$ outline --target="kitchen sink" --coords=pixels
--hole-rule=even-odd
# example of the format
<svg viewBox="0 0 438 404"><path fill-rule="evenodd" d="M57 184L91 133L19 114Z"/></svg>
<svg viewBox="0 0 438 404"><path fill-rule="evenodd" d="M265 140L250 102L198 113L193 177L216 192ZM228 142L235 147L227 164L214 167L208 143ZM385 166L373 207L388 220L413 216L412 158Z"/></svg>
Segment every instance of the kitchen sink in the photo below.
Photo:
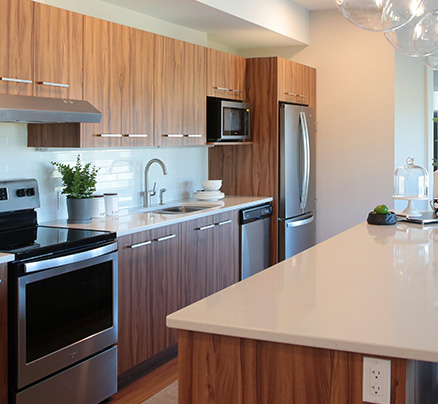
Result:
<svg viewBox="0 0 438 404"><path fill-rule="evenodd" d="M165 214L178 214L191 213L211 208L211 206L195 206L179 205L181 206L176 206L159 209L160 210L155 211L156 213Z"/></svg>

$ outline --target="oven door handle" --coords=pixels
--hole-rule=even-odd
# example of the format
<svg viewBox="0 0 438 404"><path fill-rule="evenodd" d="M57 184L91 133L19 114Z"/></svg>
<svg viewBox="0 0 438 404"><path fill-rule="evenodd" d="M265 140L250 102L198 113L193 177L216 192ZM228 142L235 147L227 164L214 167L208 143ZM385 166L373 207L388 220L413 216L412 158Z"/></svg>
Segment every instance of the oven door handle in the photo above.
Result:
<svg viewBox="0 0 438 404"><path fill-rule="evenodd" d="M38 261L34 261L28 262L24 264L24 273L31 273L33 272L62 266L87 260L101 256L112 252L117 251L118 245L116 241L112 243L94 249L71 254L69 255L53 258L46 259Z"/></svg>

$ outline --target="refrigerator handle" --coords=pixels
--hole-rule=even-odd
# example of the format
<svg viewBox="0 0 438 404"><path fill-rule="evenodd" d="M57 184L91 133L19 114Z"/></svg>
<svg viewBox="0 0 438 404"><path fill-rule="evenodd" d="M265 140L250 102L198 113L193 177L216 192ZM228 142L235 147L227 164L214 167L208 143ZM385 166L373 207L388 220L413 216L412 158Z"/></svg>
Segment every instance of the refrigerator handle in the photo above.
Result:
<svg viewBox="0 0 438 404"><path fill-rule="evenodd" d="M302 226L310 223L313 222L314 218L314 216L312 216L310 217L302 220L296 221L291 221L286 223L286 226L287 228L296 227Z"/></svg>
<svg viewBox="0 0 438 404"><path fill-rule="evenodd" d="M302 189L300 206L303 211L306 206L307 202L309 186L310 176L310 146L309 135L306 117L305 112L301 110L300 114L300 118L302 126L302 130L304 150L304 172L302 184Z"/></svg>

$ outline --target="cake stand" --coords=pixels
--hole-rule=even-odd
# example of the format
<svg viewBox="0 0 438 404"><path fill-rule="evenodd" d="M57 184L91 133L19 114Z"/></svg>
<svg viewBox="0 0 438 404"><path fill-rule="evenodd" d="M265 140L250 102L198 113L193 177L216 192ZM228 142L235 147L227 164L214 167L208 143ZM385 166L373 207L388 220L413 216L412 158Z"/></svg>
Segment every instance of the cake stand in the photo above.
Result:
<svg viewBox="0 0 438 404"><path fill-rule="evenodd" d="M399 213L398 215L402 216L411 217L421 217L422 215L420 211L414 206L414 200L426 200L430 199L426 197L410 196L405 196L393 195L394 200L395 199L402 200L407 200L408 204L406 208L403 212Z"/></svg>

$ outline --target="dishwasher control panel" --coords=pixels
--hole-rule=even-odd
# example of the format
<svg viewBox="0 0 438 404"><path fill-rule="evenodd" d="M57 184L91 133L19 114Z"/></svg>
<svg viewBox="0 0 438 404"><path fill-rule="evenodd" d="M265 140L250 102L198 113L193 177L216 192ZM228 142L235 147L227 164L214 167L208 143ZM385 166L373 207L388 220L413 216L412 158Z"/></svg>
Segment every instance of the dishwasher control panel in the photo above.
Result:
<svg viewBox="0 0 438 404"><path fill-rule="evenodd" d="M265 205L260 205L255 207L244 209L240 211L240 224L243 224L251 222L256 220L261 219L272 216L272 206L270 203Z"/></svg>

